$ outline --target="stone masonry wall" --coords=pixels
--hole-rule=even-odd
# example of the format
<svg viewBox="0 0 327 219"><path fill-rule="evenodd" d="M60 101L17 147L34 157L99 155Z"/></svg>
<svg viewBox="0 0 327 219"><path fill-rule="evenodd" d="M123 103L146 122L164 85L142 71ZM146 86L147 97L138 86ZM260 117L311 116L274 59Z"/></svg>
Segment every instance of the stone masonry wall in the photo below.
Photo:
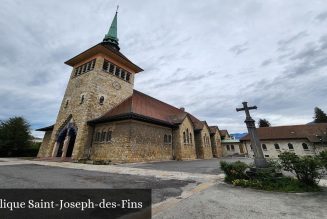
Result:
<svg viewBox="0 0 327 219"><path fill-rule="evenodd" d="M43 144L37 157L50 157L58 134L67 121L67 119L71 114L74 123L78 130L74 147L72 158L77 159L83 158L90 147L91 143L93 128L87 125L87 121L100 116L120 103L133 94L133 84L129 83L101 70L102 69L104 58L101 54L87 59L83 63L79 63L75 68L95 58L96 58L96 63L94 69L79 76L73 78L74 70L73 68L61 105L55 125L48 145ZM119 83L121 87L118 91L112 84L115 83ZM100 106L99 101L100 96L104 96L104 103ZM84 101L81 105L81 95L84 95ZM105 57L110 61L115 62L108 57ZM66 101L69 100L69 103L66 108ZM133 82L134 75L130 81ZM125 67L120 65L120 67Z"/></svg>
<svg viewBox="0 0 327 219"><path fill-rule="evenodd" d="M52 131L46 131L43 138L38 154L38 157L40 157L39 155L45 154L48 146L49 144L50 138L51 140Z"/></svg>
<svg viewBox="0 0 327 219"><path fill-rule="evenodd" d="M212 151L210 136L210 131L208 127L208 126L205 125L201 131L201 135L203 151L203 159L209 159L213 158ZM206 142L204 142L204 137L208 138L208 141Z"/></svg>
<svg viewBox="0 0 327 219"><path fill-rule="evenodd" d="M190 119L187 116L181 124L180 124L178 129L174 130L174 134L173 135L175 140L173 142L174 146L176 149L176 159L179 160L185 160L196 159L196 152L194 135L193 126ZM191 136L189 136L189 141L185 143L184 142L183 132L187 133L187 128Z"/></svg>
<svg viewBox="0 0 327 219"><path fill-rule="evenodd" d="M213 135L212 133L210 137L211 141L212 151L213 157L222 157L222 150L221 143L221 139L218 129Z"/></svg>
<svg viewBox="0 0 327 219"><path fill-rule="evenodd" d="M129 120L127 121L123 121L100 124L95 127L95 135L97 131L102 132L102 130L112 130L112 140L109 142L97 142L93 141L91 160L110 160L113 162L133 162L159 160L168 160L172 159L172 144L164 143L164 134L171 135L172 133L171 128L164 127L137 121Z"/></svg>

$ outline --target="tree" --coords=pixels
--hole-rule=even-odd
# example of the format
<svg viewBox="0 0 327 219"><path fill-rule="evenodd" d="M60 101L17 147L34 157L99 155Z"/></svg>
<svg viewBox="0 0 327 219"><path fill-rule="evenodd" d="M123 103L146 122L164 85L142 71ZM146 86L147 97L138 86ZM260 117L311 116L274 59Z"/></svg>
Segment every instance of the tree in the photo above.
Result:
<svg viewBox="0 0 327 219"><path fill-rule="evenodd" d="M314 120L315 123L327 123L327 117L326 113L321 110L320 108L316 107L315 106L314 112L315 110Z"/></svg>
<svg viewBox="0 0 327 219"><path fill-rule="evenodd" d="M30 132L30 126L26 120L22 117L13 117L5 121L1 121L0 126L0 150L5 151L7 151L8 155L13 151L17 151L23 148L25 148L29 146L31 137Z"/></svg>
<svg viewBox="0 0 327 219"><path fill-rule="evenodd" d="M258 124L259 127L270 127L271 125L269 121L265 119L259 119Z"/></svg>

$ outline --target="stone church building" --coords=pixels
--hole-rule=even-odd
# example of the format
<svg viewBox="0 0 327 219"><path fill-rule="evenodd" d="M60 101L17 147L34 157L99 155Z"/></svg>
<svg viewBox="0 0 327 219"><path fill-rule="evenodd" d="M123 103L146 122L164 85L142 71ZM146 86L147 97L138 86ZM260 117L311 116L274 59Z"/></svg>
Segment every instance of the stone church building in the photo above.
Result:
<svg viewBox="0 0 327 219"><path fill-rule="evenodd" d="M81 53L64 63L73 68L60 108L55 125L37 130L46 132L38 154L40 158L53 157L70 157L74 160L88 159L118 162L131 162L175 159L179 160L196 159L206 159L222 156L220 132L217 126L210 127L206 122L200 120L182 108L177 108L133 89L135 76L144 70L131 61L120 52L117 35L117 11L109 30L102 42Z"/></svg>

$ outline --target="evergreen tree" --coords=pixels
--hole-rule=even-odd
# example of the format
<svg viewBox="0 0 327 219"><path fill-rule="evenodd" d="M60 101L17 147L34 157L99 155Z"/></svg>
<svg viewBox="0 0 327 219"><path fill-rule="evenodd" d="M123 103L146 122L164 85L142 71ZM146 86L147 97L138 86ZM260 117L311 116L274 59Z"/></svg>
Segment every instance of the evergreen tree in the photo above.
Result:
<svg viewBox="0 0 327 219"><path fill-rule="evenodd" d="M1 121L0 126L0 149L4 151L17 151L23 148L25 148L29 146L31 137L30 132L30 127L27 121L22 117L13 117L5 121Z"/></svg>
<svg viewBox="0 0 327 219"><path fill-rule="evenodd" d="M270 127L271 125L269 121L265 119L259 119L258 124L259 127Z"/></svg>
<svg viewBox="0 0 327 219"><path fill-rule="evenodd" d="M315 107L314 111L315 111L314 121L316 123L327 123L327 117L326 113L325 113L320 109L321 108Z"/></svg>

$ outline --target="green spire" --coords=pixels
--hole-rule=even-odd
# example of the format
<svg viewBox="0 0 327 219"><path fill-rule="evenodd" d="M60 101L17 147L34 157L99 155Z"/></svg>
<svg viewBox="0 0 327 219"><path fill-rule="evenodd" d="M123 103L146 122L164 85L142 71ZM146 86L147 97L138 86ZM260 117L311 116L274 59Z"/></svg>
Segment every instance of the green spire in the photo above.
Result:
<svg viewBox="0 0 327 219"><path fill-rule="evenodd" d="M107 42L116 46L119 48L118 46L119 42L118 44L117 29L117 20L118 8L117 6L117 10L114 17L108 32L105 36L103 40L103 42Z"/></svg>

